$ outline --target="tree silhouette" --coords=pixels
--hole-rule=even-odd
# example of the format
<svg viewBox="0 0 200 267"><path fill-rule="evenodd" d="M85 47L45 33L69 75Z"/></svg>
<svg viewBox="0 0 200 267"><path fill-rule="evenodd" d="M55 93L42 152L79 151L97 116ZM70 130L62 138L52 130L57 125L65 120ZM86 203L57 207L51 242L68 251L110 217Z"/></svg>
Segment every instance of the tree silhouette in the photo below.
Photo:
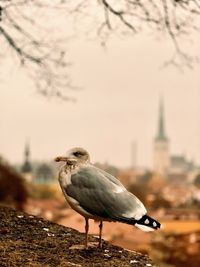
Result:
<svg viewBox="0 0 200 267"><path fill-rule="evenodd" d="M23 210L28 197L28 193L26 188L24 179L10 166L4 161L0 157L0 202L6 205L12 206L20 210Z"/></svg>
<svg viewBox="0 0 200 267"><path fill-rule="evenodd" d="M200 2L196 0L124 0L118 1L104 0L97 1L104 7L104 21L100 24L99 33L106 29L109 31L119 29L121 25L125 29L129 30L134 34L140 33L143 30L151 30L152 33L162 33L167 38L171 40L174 47L174 52L172 56L164 65L173 64L180 69L183 65L191 68L194 62L198 61L198 58L194 55L190 55L188 49L186 51L183 47L183 42L195 33L199 34L200 30Z"/></svg>
<svg viewBox="0 0 200 267"><path fill-rule="evenodd" d="M63 22L62 17L63 8L62 1L41 1L37 0L33 1L29 0L11 0L0 0L0 36L1 48L0 52L1 56L1 60L11 58L12 65L20 65L29 74L34 81L39 93L45 96L52 96L62 98L66 100L72 100L66 92L67 89L73 89L69 73L68 74L70 63L67 58L66 49L67 37L63 35L63 31L60 32L59 26L60 28ZM1 62L1 67L5 66Z"/></svg>
<svg viewBox="0 0 200 267"><path fill-rule="evenodd" d="M186 66L191 68L193 62L199 60L194 56L190 55L190 49L183 47L183 42L195 33L199 33L200 27L200 4L199 0L120 0L116 1L112 0L67 0L33 0L0 0L0 39L1 45L0 58L11 58L15 64L15 58L33 79L37 87L39 92L45 96L54 96L68 100L73 99L69 97L69 89L74 89L69 73L69 59L66 52L66 45L70 41L65 34L65 29L68 24L69 18L73 21L72 25L76 25L78 34L84 29L85 33L91 32L98 36L104 45L110 35L117 32L124 34L135 34L148 30L154 33L161 33L161 35L171 40L174 46L174 52L172 56L166 64L173 64L178 67Z"/></svg>

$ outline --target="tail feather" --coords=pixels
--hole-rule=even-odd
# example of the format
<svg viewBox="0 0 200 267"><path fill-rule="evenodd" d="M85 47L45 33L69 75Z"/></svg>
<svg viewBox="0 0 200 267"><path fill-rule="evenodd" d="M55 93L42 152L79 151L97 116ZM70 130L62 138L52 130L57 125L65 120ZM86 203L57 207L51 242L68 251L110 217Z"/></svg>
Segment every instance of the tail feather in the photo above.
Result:
<svg viewBox="0 0 200 267"><path fill-rule="evenodd" d="M144 215L141 219L136 221L135 224L135 226L144 231L153 231L159 229L161 226L161 224L157 221L147 215Z"/></svg>

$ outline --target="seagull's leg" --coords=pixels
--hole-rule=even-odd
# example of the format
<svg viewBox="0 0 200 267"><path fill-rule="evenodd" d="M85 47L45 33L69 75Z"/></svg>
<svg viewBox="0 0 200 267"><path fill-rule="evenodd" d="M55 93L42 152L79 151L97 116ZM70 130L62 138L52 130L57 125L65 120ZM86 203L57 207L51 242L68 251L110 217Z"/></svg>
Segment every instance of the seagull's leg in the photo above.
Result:
<svg viewBox="0 0 200 267"><path fill-rule="evenodd" d="M88 246L88 234L89 226L89 222L88 218L85 218L85 247L87 250Z"/></svg>
<svg viewBox="0 0 200 267"><path fill-rule="evenodd" d="M103 225L103 221L100 221L99 228L99 240L98 247L101 248L102 246L102 233Z"/></svg>

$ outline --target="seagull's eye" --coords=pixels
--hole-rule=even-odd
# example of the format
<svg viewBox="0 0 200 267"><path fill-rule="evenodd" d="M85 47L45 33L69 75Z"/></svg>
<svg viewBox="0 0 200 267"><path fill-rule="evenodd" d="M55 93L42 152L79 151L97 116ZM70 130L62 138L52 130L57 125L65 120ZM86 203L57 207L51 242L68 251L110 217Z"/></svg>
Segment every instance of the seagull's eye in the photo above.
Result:
<svg viewBox="0 0 200 267"><path fill-rule="evenodd" d="M84 156L82 155L84 154L79 151L75 152L72 154L76 157L79 157Z"/></svg>

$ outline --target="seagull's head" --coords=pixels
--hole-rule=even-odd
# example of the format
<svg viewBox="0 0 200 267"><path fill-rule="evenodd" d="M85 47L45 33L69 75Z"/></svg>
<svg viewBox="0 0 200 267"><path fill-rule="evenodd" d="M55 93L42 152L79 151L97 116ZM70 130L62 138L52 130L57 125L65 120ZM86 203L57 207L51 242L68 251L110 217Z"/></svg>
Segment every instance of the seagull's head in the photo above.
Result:
<svg viewBox="0 0 200 267"><path fill-rule="evenodd" d="M77 165L89 162L90 161L90 157L88 152L85 149L78 147L74 148L73 148L68 151L67 150L66 156L59 156L55 158L55 161L58 162L66 162L67 165Z"/></svg>

